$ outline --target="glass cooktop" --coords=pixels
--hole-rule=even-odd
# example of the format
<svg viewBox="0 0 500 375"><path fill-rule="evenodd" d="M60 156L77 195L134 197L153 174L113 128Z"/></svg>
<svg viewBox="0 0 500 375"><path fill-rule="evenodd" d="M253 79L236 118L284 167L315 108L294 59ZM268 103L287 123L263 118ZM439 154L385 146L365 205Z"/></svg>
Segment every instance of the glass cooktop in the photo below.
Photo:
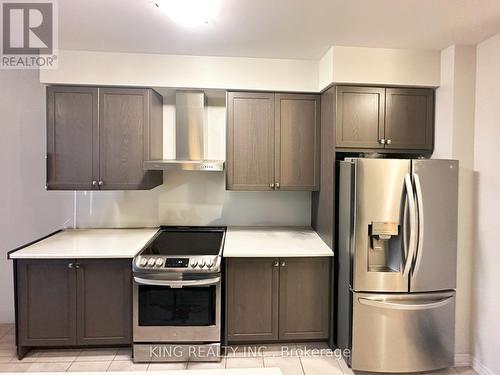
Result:
<svg viewBox="0 0 500 375"><path fill-rule="evenodd" d="M151 242L141 251L141 255L164 255L195 256L216 255L220 252L225 230L223 227L162 227L159 232Z"/></svg>

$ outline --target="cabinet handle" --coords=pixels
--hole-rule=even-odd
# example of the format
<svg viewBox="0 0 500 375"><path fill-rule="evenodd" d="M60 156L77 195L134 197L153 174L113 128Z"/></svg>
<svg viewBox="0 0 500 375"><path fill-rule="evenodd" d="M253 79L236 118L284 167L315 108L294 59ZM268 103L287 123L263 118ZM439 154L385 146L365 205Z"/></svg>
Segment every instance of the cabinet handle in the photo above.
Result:
<svg viewBox="0 0 500 375"><path fill-rule="evenodd" d="M101 180L99 180L98 184L99 186L103 186L103 181Z"/></svg>
<svg viewBox="0 0 500 375"><path fill-rule="evenodd" d="M386 144L389 145L393 142L392 141L391 139L387 139Z"/></svg>
<svg viewBox="0 0 500 375"><path fill-rule="evenodd" d="M68 266L68 268L73 269L78 269L82 266L78 263L69 263Z"/></svg>
<svg viewBox="0 0 500 375"><path fill-rule="evenodd" d="M279 265L279 261L277 260L275 260L273 264L274 267L278 267Z"/></svg>
<svg viewBox="0 0 500 375"><path fill-rule="evenodd" d="M268 186L270 186L270 188L274 189L275 185L276 184L272 183Z"/></svg>
<svg viewBox="0 0 500 375"><path fill-rule="evenodd" d="M275 185L277 190L278 189L280 188L280 183L278 182L277 181Z"/></svg>
<svg viewBox="0 0 500 375"><path fill-rule="evenodd" d="M386 140L383 138L379 140L379 143L382 144L386 144Z"/></svg>
<svg viewBox="0 0 500 375"><path fill-rule="evenodd" d="M95 187L97 186L97 181L95 180L92 181L92 186Z"/></svg>
<svg viewBox="0 0 500 375"><path fill-rule="evenodd" d="M285 267L286 265L285 261L282 261L281 263L281 267Z"/></svg>

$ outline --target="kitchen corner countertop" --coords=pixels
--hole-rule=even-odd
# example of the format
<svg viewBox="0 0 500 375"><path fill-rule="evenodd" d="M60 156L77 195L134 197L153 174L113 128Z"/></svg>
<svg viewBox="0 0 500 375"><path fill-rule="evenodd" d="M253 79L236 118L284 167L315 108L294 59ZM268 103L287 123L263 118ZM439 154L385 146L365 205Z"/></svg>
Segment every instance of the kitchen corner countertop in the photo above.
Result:
<svg viewBox="0 0 500 375"><path fill-rule="evenodd" d="M328 257L333 256L333 251L323 242L319 236L312 228L306 227L228 227L226 234L223 257L230 257Z"/></svg>
<svg viewBox="0 0 500 375"><path fill-rule="evenodd" d="M10 259L63 259L118 258L133 258L153 236L158 230L158 228L142 228L140 229L68 229L14 252L10 254Z"/></svg>

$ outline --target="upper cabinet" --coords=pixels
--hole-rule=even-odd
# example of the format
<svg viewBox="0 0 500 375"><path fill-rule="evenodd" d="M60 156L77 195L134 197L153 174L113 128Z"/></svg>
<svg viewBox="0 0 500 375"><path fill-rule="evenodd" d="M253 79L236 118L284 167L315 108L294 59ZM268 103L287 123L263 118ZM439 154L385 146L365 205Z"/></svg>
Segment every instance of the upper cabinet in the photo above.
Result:
<svg viewBox="0 0 500 375"><path fill-rule="evenodd" d="M275 158L277 167L275 171L277 188L289 190L319 190L319 163L320 119L320 97L316 95L288 94L275 94L275 126L276 132L275 136L276 148Z"/></svg>
<svg viewBox="0 0 500 375"><path fill-rule="evenodd" d="M92 181L98 179L99 170L98 161L98 89L86 87L47 87L47 188L59 190L77 190L82 189L89 190L93 188Z"/></svg>
<svg viewBox="0 0 500 375"><path fill-rule="evenodd" d="M434 93L433 89L361 87L337 86L336 115L336 148L341 149L345 148L349 149L398 150L433 151L434 111Z"/></svg>
<svg viewBox="0 0 500 375"><path fill-rule="evenodd" d="M378 141L384 137L385 89L381 88L365 87L341 87L337 87L337 108L336 131L336 147L343 147L366 148L381 148L385 147Z"/></svg>
<svg viewBox="0 0 500 375"><path fill-rule="evenodd" d="M434 91L430 89L398 88L386 88L386 109L385 134L386 148L391 149L399 149L432 150L433 146L433 139L434 97Z"/></svg>
<svg viewBox="0 0 500 375"><path fill-rule="evenodd" d="M274 93L253 93L231 92L227 96L227 155L226 159L227 167L227 190L273 190L275 179L275 143L274 138L275 134L274 117Z"/></svg>
<svg viewBox="0 0 500 375"><path fill-rule="evenodd" d="M162 158L162 97L151 89L64 87L55 86L47 88L47 189L54 190L133 190L150 189L162 183L162 171L145 171L142 164L146 160Z"/></svg>
<svg viewBox="0 0 500 375"><path fill-rule="evenodd" d="M319 185L319 161L320 101L318 95L229 92L227 98L227 190L317 190Z"/></svg>

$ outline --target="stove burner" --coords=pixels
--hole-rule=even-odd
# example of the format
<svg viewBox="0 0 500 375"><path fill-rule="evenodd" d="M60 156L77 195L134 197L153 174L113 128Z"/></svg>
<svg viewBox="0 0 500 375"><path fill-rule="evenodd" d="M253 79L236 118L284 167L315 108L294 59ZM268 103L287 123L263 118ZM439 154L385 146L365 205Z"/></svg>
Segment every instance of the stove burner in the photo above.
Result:
<svg viewBox="0 0 500 375"><path fill-rule="evenodd" d="M145 247L141 254L142 255L189 255L193 256L202 255L215 255L219 254L222 239L224 235L224 230L208 230L198 229L190 230L170 228L160 229L160 231L151 243Z"/></svg>
<svg viewBox="0 0 500 375"><path fill-rule="evenodd" d="M161 227L155 236L134 259L134 272L219 272L222 254L222 250L225 233L225 227Z"/></svg>

